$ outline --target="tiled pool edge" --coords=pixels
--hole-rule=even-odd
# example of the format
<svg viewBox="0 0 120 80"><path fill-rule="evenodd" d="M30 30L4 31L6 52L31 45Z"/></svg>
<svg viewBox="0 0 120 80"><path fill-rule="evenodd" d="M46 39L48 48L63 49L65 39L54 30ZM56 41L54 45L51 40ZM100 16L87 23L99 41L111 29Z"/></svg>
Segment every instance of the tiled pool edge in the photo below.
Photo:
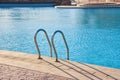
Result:
<svg viewBox="0 0 120 80"><path fill-rule="evenodd" d="M62 9L104 9L115 8L118 9L116 8L120 9L120 5L118 6L96 6L98 7L94 6L86 6L82 5L80 6L55 6L55 8Z"/></svg>
<svg viewBox="0 0 120 80"><path fill-rule="evenodd" d="M92 69L87 66L85 66L76 62L68 61L66 61L60 60L60 63L56 63L55 60L56 59L52 59L47 57L43 57L43 60L39 60L37 59L37 55L29 54L28 54L17 52L10 51L0 50L0 63L10 65L16 66L28 69L39 71L43 72L57 75L66 77L73 78L81 79L85 80L89 78L92 78L96 80L100 78L102 78L104 80L111 80L111 77L104 74ZM120 79L120 71L119 69L115 69L103 67L92 65L88 65L96 69L98 69L103 72L107 73L107 74L112 76L116 78L116 79ZM89 72L86 72L87 71ZM96 76L93 76L94 75Z"/></svg>

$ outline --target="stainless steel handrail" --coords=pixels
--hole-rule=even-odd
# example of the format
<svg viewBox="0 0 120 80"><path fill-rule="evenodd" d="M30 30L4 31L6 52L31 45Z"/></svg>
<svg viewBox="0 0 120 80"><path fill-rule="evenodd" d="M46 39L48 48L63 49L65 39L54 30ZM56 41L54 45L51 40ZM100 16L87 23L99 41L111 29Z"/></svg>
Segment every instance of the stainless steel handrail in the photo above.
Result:
<svg viewBox="0 0 120 80"><path fill-rule="evenodd" d="M38 29L36 33L35 32L34 40L38 53L38 59L42 59L41 56L40 50L36 39L37 38L37 34L41 31L43 31L46 37L50 47L50 57L52 57L52 46L48 36L46 31L43 29Z"/></svg>
<svg viewBox="0 0 120 80"><path fill-rule="evenodd" d="M52 36L51 40L54 51L56 58L56 62L60 62L58 60L58 56L54 43L54 37L56 33L60 33L61 34L63 39L66 46L67 52L66 57L67 55L67 60L69 60L69 49L64 35L62 31L58 30L57 31L56 30Z"/></svg>

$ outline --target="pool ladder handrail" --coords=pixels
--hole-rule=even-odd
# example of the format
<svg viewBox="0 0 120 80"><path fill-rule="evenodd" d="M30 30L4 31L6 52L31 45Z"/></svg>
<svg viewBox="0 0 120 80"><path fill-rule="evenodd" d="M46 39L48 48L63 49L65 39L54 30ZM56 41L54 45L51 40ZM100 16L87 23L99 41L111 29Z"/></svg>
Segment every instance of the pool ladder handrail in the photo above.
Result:
<svg viewBox="0 0 120 80"><path fill-rule="evenodd" d="M51 39L52 45L56 59L56 62L60 62L58 60L58 56L54 43L54 36L58 33L60 33L61 34L65 44L67 51L67 55L66 53L67 59L68 61L69 59L69 51L68 44L67 43L63 32L59 30L56 30L53 34Z"/></svg>
<svg viewBox="0 0 120 80"><path fill-rule="evenodd" d="M43 31L46 37L50 47L50 57L52 57L52 46L49 38L47 32L43 29L38 29L34 36L34 39L35 45L37 49L38 53L38 59L43 59L41 58L41 54L37 41L36 37L37 39L37 34L41 31Z"/></svg>

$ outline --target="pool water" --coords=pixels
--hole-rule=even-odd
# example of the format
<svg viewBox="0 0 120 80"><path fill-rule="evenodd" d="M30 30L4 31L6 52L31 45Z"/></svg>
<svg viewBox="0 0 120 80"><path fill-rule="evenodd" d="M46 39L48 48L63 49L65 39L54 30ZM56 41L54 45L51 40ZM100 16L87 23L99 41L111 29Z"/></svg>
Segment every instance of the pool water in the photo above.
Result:
<svg viewBox="0 0 120 80"><path fill-rule="evenodd" d="M19 8L16 7L12 8L0 8L0 49L3 50L9 50L14 51L25 52L35 54L37 54L37 51L34 42L33 38L36 31L41 28L46 30L48 33L50 39L55 30L62 30L65 35L70 51L70 60L74 61L81 62L103 66L111 67L120 69L120 10L118 9L56 9L52 7L40 7L28 8L30 7L23 8L25 7ZM60 34L55 35L55 45L60 58L62 59L66 59L66 49L64 43ZM47 42L45 37L43 33L42 32L38 34L38 36L39 46L41 50L42 55L46 56L50 55L48 42Z"/></svg>

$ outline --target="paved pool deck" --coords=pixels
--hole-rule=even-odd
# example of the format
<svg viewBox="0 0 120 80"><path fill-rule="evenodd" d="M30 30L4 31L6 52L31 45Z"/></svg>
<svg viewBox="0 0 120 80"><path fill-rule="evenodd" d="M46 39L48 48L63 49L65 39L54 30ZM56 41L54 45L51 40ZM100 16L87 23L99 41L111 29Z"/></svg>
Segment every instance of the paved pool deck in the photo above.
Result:
<svg viewBox="0 0 120 80"><path fill-rule="evenodd" d="M61 5L55 6L55 8L68 9L91 9L94 8L92 9L101 8L120 8L120 3L116 2L108 2L110 3L102 2L97 3L99 2L93 2L91 3L80 3L75 6L69 5Z"/></svg>
<svg viewBox="0 0 120 80"><path fill-rule="evenodd" d="M41 57L44 59L40 60L36 58L39 56L32 54L24 53L11 51L1 50L0 51L0 80L120 80L120 69L116 69L104 67L93 65L81 63L79 63L71 61L63 60L58 60L61 62L55 62L55 59L53 58L51 58L43 56Z"/></svg>

